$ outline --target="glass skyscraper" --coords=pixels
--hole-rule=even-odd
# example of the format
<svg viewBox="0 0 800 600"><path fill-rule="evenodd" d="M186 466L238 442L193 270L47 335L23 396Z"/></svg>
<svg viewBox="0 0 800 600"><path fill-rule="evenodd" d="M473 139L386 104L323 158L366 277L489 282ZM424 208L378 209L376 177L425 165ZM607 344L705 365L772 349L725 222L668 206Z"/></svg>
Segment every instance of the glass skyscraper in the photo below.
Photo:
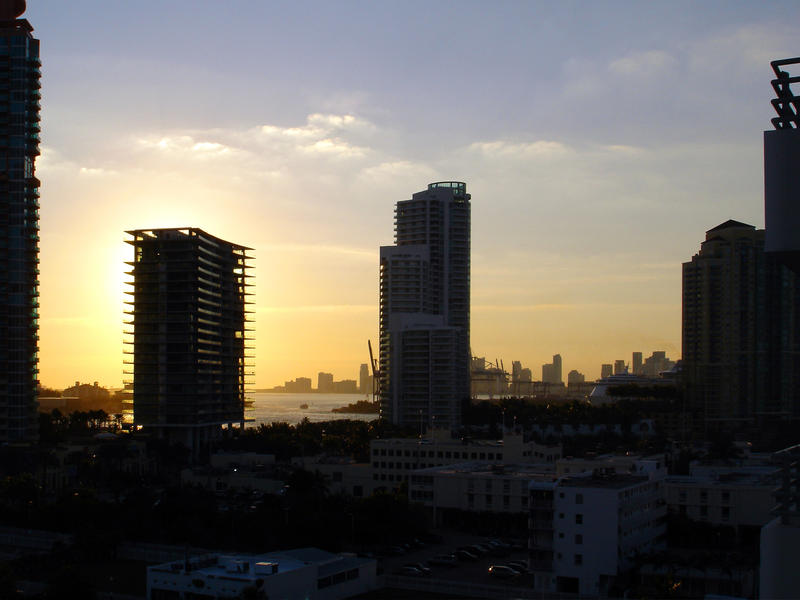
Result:
<svg viewBox="0 0 800 600"><path fill-rule="evenodd" d="M21 11L10 11L3 7L4 14L0 13L0 443L30 441L37 437L36 403L38 379L38 320L39 182L35 176L35 159L39 152L40 74L39 41L32 36L33 28L27 20L12 18Z"/></svg>

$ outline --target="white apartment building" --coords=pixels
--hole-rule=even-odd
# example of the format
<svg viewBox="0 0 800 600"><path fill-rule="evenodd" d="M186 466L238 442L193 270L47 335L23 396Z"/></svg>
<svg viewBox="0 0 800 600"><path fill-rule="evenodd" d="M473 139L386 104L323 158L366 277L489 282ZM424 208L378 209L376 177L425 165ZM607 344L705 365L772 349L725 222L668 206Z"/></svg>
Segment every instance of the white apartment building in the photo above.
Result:
<svg viewBox="0 0 800 600"><path fill-rule="evenodd" d="M529 506L529 485L532 480L542 480L550 483L555 480L555 471L552 464L491 464L484 462L469 462L428 468L412 472L409 484L409 497L411 501L420 503L431 509L435 518L440 518L442 512L451 509L466 511L504 513L527 513Z"/></svg>
<svg viewBox="0 0 800 600"><path fill-rule="evenodd" d="M341 554L334 554L313 547L259 555L206 555L147 567L147 600L206 600L241 597L245 589L252 588L271 600L291 600L301 598L312 600L333 600L361 594L376 588L376 560Z"/></svg>
<svg viewBox="0 0 800 600"><path fill-rule="evenodd" d="M594 455L577 458L571 457L562 458L556 461L556 471L558 476L573 475L598 471L611 472L622 475L626 474L646 476L651 479L662 479L667 476L666 460L664 455L646 455L628 454L622 455L608 454Z"/></svg>
<svg viewBox="0 0 800 600"><path fill-rule="evenodd" d="M453 439L448 430L434 430L428 438L397 438L373 440L370 445L373 479L376 488L382 487L393 489L399 487L400 483L409 481L411 472L415 470L467 462L477 461L500 464L533 463L554 464L561 456L562 449L561 445L548 446L531 441L525 443L522 434L507 431L502 440L485 440Z"/></svg>
<svg viewBox="0 0 800 600"><path fill-rule="evenodd" d="M662 547L666 530L665 519L666 511L661 480L635 475L622 475L609 471L598 471L592 474L559 478L555 481L533 480L530 485L529 565L535 576L534 589L543 593L573 593L591 596L605 596L615 579L631 567L636 556L654 551Z"/></svg>
<svg viewBox="0 0 800 600"><path fill-rule="evenodd" d="M683 515L693 520L706 522L715 525L724 525L736 527L762 527L774 518L771 511L775 504L775 493L779 486L779 470L775 467L751 467L738 470L733 469L713 470L705 468L698 469L692 468L690 476L668 476L665 481L665 494L668 508L670 512Z"/></svg>

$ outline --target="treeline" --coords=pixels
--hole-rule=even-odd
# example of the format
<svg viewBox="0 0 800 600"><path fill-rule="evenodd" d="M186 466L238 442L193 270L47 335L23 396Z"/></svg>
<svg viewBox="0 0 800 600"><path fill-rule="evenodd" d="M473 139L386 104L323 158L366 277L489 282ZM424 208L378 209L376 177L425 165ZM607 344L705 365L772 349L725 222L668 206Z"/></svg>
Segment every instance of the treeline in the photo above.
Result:
<svg viewBox="0 0 800 600"><path fill-rule="evenodd" d="M295 426L284 422L275 422L244 430L220 442L219 449L224 451L255 452L275 455L277 461L288 461L291 457L316 455L322 453L351 456L359 462L369 461L369 445L371 440L380 437L406 437L417 433L408 428L398 428L378 419L368 422L357 420L337 420L313 423L305 419Z"/></svg>
<svg viewBox="0 0 800 600"><path fill-rule="evenodd" d="M476 427L485 425L496 426L505 421L506 427L515 424L527 428L536 424L563 424L578 425L621 424L625 426L651 414L678 411L678 402L673 398L665 398L657 400L623 399L614 403L597 406L577 400L560 404L513 397L506 397L494 402L484 400L476 403L466 402L463 407L463 421L465 425Z"/></svg>
<svg viewBox="0 0 800 600"><path fill-rule="evenodd" d="M70 434L96 433L102 431L119 429L122 425L122 414L110 415L103 410L75 411L65 415L58 409L54 409L49 413L39 413L39 431L40 441L45 444L64 442Z"/></svg>

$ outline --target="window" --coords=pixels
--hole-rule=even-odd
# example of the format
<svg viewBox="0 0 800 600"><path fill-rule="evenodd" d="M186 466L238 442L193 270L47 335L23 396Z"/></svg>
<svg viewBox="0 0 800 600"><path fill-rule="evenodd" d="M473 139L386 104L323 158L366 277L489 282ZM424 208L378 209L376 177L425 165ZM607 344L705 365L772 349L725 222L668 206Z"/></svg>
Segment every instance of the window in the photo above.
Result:
<svg viewBox="0 0 800 600"><path fill-rule="evenodd" d="M507 508L510 506L510 498L508 495L504 495L503 498L503 505L506 509Z"/></svg>
<svg viewBox="0 0 800 600"><path fill-rule="evenodd" d="M575 537L575 544L578 545L582 545L583 543L583 535L581 534L576 534Z"/></svg>
<svg viewBox="0 0 800 600"><path fill-rule="evenodd" d="M564 513L559 513L559 519L563 519L564 517Z"/></svg>
<svg viewBox="0 0 800 600"><path fill-rule="evenodd" d="M490 506L492 503L492 496L488 494L485 497L485 502L487 506Z"/></svg>
<svg viewBox="0 0 800 600"><path fill-rule="evenodd" d="M559 539L563 539L564 538L564 534L563 532L559 532Z"/></svg>
<svg viewBox="0 0 800 600"><path fill-rule="evenodd" d="M708 507L706 506L701 506L700 509L700 514L701 518L707 518L708 514Z"/></svg>
<svg viewBox="0 0 800 600"><path fill-rule="evenodd" d="M576 500L575 498L576 504L583 504L583 494L576 494Z"/></svg>
<svg viewBox="0 0 800 600"><path fill-rule="evenodd" d="M583 559L582 554L575 554L574 557L574 564L577 566L582 565Z"/></svg>
<svg viewBox="0 0 800 600"><path fill-rule="evenodd" d="M680 490L679 493L679 502L684 503L687 501L687 494L686 490Z"/></svg>
<svg viewBox="0 0 800 600"><path fill-rule="evenodd" d="M730 503L730 492L725 491L727 492L722 492L722 503L726 504Z"/></svg>
<svg viewBox="0 0 800 600"><path fill-rule="evenodd" d="M583 515L579 513L575 515L575 523L578 524L582 524L583 522Z"/></svg>
<svg viewBox="0 0 800 600"><path fill-rule="evenodd" d="M704 490L700 492L700 502L703 503L707 503L708 499L708 492Z"/></svg>
<svg viewBox="0 0 800 600"><path fill-rule="evenodd" d="M730 517L730 508L728 507L722 507L721 512L722 520L725 521L729 521Z"/></svg>

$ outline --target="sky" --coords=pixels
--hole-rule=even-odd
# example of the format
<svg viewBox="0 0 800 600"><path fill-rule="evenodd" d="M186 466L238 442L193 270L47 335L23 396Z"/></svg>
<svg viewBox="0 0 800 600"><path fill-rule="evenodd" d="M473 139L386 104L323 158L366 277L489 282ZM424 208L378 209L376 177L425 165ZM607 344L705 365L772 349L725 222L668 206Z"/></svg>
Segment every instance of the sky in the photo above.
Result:
<svg viewBox="0 0 800 600"><path fill-rule="evenodd" d="M491 360L519 360L540 378L542 365L560 352L565 374L574 368L595 379L602 364L661 349L674 359L680 358L681 265L697 252L705 231L730 218L763 227L762 131L771 127L770 60L800 55L800 2L725 2L349 1L174 0L29 0L26 15L42 44L42 153L35 164L41 184L40 382L60 389L80 380L118 388L122 383L125 261L133 258L123 232L136 228L199 227L216 236L254 249L256 387L269 387L326 370L339 379L357 379L359 364L368 362L367 339L377 340L378 246L393 244L393 204L439 180L463 180L472 196L472 352Z"/></svg>

